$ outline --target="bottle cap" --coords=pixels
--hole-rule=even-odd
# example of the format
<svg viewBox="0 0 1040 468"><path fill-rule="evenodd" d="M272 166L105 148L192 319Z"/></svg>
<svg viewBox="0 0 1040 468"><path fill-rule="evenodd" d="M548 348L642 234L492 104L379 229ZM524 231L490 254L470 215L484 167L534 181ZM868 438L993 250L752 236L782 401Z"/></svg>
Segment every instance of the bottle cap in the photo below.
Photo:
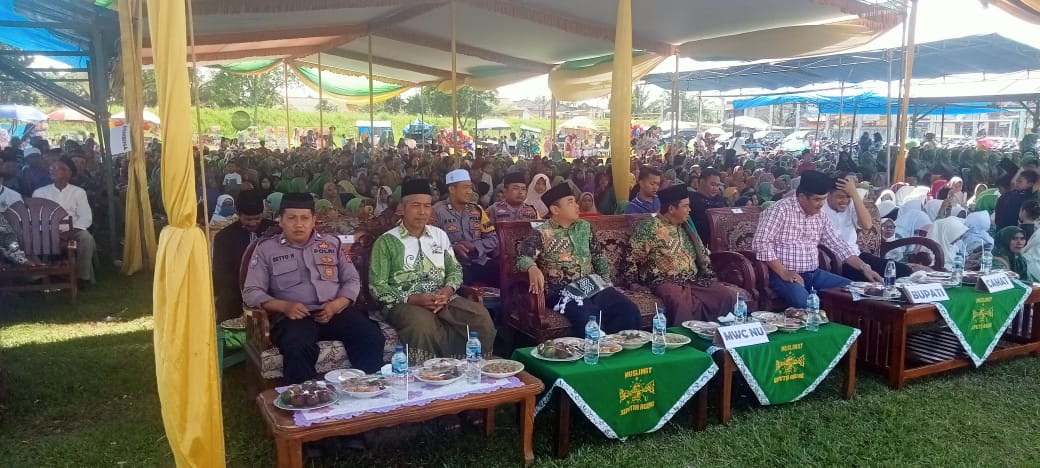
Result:
<svg viewBox="0 0 1040 468"><path fill-rule="evenodd" d="M400 344L399 344L395 346L395 352L403 352L404 350L404 346Z"/></svg>
<svg viewBox="0 0 1040 468"><path fill-rule="evenodd" d="M590 315L589 318L590 321L595 321L597 320L597 316L595 315Z"/></svg>
<svg viewBox="0 0 1040 468"><path fill-rule="evenodd" d="M478 336L476 331L471 331L469 336L471 337L469 338L477 338L477 336Z"/></svg>

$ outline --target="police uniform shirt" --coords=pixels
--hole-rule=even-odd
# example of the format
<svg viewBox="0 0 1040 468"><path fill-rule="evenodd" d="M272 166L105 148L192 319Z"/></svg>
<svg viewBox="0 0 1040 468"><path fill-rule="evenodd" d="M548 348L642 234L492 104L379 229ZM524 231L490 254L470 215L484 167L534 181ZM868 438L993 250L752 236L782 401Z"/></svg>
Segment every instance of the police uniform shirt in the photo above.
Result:
<svg viewBox="0 0 1040 468"><path fill-rule="evenodd" d="M476 254L471 253L468 259L459 259L461 263L467 264L471 261L480 265L486 264L490 257L496 255L498 248L498 240L494 231L494 227L485 211L478 205L471 203L467 203L463 213L456 212L448 200L437 202L433 207L431 219L429 223L445 231L453 245L462 241L469 241L474 247Z"/></svg>
<svg viewBox="0 0 1040 468"><path fill-rule="evenodd" d="M524 203L514 206L505 201L499 201L489 207L488 212L492 225L502 221L527 221L540 219L536 209L531 205Z"/></svg>
<svg viewBox="0 0 1040 468"><path fill-rule="evenodd" d="M281 234L265 240L258 244L250 261L243 289L243 300L249 307L259 307L264 303L273 299L278 299L302 303L309 310L319 310L322 305L340 296L356 301L361 287L360 278L354 266L342 253L339 239L335 236L313 233L309 241L301 246L294 246Z"/></svg>

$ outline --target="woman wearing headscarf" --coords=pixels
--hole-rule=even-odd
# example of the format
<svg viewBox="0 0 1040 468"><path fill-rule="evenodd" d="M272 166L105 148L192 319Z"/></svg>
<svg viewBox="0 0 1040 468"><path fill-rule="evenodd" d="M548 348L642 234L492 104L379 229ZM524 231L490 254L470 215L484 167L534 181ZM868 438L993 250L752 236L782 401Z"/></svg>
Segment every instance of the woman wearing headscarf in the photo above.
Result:
<svg viewBox="0 0 1040 468"><path fill-rule="evenodd" d="M882 243L892 242L903 237L898 234L895 221L889 218L883 218L880 223ZM906 256L910 247L899 247L888 250L885 255L886 259L898 262L902 262L906 260Z"/></svg>
<svg viewBox="0 0 1040 468"><path fill-rule="evenodd" d="M1023 252L1027 244L1027 240L1023 231L1017 226L1010 226L1004 228L997 232L996 241L994 245L993 256L993 268L1000 268L1012 271L1019 275L1024 280L1030 280L1028 265L1024 256Z"/></svg>
<svg viewBox="0 0 1040 468"><path fill-rule="evenodd" d="M270 211L267 213L267 217L272 219L276 217L279 211L282 198L284 194L281 192L273 192L266 197L267 206Z"/></svg>
<svg viewBox="0 0 1040 468"><path fill-rule="evenodd" d="M225 194L221 194L217 199L210 222L212 223L225 222L227 219L235 214L235 204L234 199L231 195Z"/></svg>
<svg viewBox="0 0 1040 468"><path fill-rule="evenodd" d="M930 187L929 194L930 199L938 198L940 190L947 185L947 180L943 179L937 179L932 182Z"/></svg>
<svg viewBox="0 0 1040 468"><path fill-rule="evenodd" d="M924 206L924 212L934 221L940 218L940 212L943 205L943 200L936 199L932 199L927 201Z"/></svg>
<svg viewBox="0 0 1040 468"><path fill-rule="evenodd" d="M531 182L528 186L528 194L525 203L535 208L541 218L545 218L548 213L548 209L541 199L541 197L550 187L549 177L544 174L539 173L534 176Z"/></svg>
<svg viewBox="0 0 1040 468"><path fill-rule="evenodd" d="M388 209L390 204L393 191L388 185L380 186L377 192L376 203L374 215L378 216Z"/></svg>
<svg viewBox="0 0 1040 468"><path fill-rule="evenodd" d="M18 265L34 265L38 263L33 260L29 259L21 247L14 229L9 223L4 216L0 215L0 263L5 262L9 262Z"/></svg>
<svg viewBox="0 0 1040 468"><path fill-rule="evenodd" d="M963 189L964 189L963 178L956 176L951 178L944 188L940 192L938 198L948 200L950 200L951 205L957 205L966 206L967 202L967 196Z"/></svg>
<svg viewBox="0 0 1040 468"><path fill-rule="evenodd" d="M968 215L965 220L965 226L969 229L964 238L964 244L966 253L965 270L977 270L979 266L981 255L984 245L989 244L991 247L994 243L994 239L989 233L991 223L990 214L982 210Z"/></svg>
<svg viewBox="0 0 1040 468"><path fill-rule="evenodd" d="M936 265L948 271L952 269L956 255L961 246L962 237L967 233L968 229L962 219L953 217L938 219L928 231L927 237L937 243L943 251L945 265Z"/></svg>
<svg viewBox="0 0 1040 468"><path fill-rule="evenodd" d="M591 192L583 192L579 198L579 216L584 218L585 217L599 216L600 214L597 209L594 196Z"/></svg>
<svg viewBox="0 0 1040 468"><path fill-rule="evenodd" d="M900 209L899 215L895 222L897 235L901 238L923 236L928 231L932 224L931 220L923 211L917 210L908 210Z"/></svg>
<svg viewBox="0 0 1040 468"><path fill-rule="evenodd" d="M291 180L289 184L288 191L292 193L309 193L307 185L307 180L303 177L296 177Z"/></svg>

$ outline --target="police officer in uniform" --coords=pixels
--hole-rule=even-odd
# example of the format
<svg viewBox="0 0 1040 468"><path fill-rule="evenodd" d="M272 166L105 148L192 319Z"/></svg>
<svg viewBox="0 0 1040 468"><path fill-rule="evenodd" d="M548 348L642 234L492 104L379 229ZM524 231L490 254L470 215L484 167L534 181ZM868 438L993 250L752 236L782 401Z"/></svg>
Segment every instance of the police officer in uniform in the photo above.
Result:
<svg viewBox="0 0 1040 468"><path fill-rule="evenodd" d="M251 307L261 307L271 314L271 337L283 356L284 381L288 384L297 383L313 378L319 351L317 345L319 340L339 340L344 344L352 366L370 373L378 371L382 364L384 337L378 325L360 310L348 307L357 299L361 285L358 272L342 253L339 239L335 236L323 235L314 231L315 218L313 197L303 193L288 193L283 197L280 209L280 223L283 233L259 242L251 258L242 294L244 302Z"/></svg>
<svg viewBox="0 0 1040 468"><path fill-rule="evenodd" d="M449 198L434 204L429 223L447 232L451 245L463 269L463 283L469 285L479 282L489 286L498 286L499 269L496 259L498 255L498 239L494 231L494 227L483 207L469 201L473 190L473 185L468 171L460 169L449 172L446 177Z"/></svg>
<svg viewBox="0 0 1040 468"><path fill-rule="evenodd" d="M503 186L505 199L490 206L488 210L492 225L502 221L527 221L540 219L536 208L529 204L525 203L527 196L527 186L524 173L513 172L505 175Z"/></svg>

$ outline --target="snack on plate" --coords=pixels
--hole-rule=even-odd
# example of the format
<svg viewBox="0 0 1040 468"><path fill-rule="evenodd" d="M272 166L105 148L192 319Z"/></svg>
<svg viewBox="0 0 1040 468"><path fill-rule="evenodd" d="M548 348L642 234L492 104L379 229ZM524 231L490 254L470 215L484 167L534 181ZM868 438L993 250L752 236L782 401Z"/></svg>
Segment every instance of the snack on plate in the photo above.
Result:
<svg viewBox="0 0 1040 468"><path fill-rule="evenodd" d="M333 400L334 391L327 387L325 382L307 381L301 384L296 384L291 386L280 394L281 403L289 407L302 408L311 407L329 402Z"/></svg>
<svg viewBox="0 0 1040 468"><path fill-rule="evenodd" d="M462 375L462 374L458 366L454 365L441 365L443 366L431 367L425 367L417 371L417 377L422 380L427 381L444 381L456 379Z"/></svg>
<svg viewBox="0 0 1040 468"><path fill-rule="evenodd" d="M389 384L388 379L382 376L367 376L363 377L359 377L347 380L344 384L345 391L355 393L367 393L383 391L388 388Z"/></svg>
<svg viewBox="0 0 1040 468"><path fill-rule="evenodd" d="M497 360L493 361L489 361L482 366L482 372L490 374L506 374L514 372L518 372L523 369L523 365L517 361L505 360Z"/></svg>
<svg viewBox="0 0 1040 468"><path fill-rule="evenodd" d="M537 352L540 356L551 359L569 359L576 356L580 356L584 354L580 346L574 344L556 340L550 340L538 345Z"/></svg>

